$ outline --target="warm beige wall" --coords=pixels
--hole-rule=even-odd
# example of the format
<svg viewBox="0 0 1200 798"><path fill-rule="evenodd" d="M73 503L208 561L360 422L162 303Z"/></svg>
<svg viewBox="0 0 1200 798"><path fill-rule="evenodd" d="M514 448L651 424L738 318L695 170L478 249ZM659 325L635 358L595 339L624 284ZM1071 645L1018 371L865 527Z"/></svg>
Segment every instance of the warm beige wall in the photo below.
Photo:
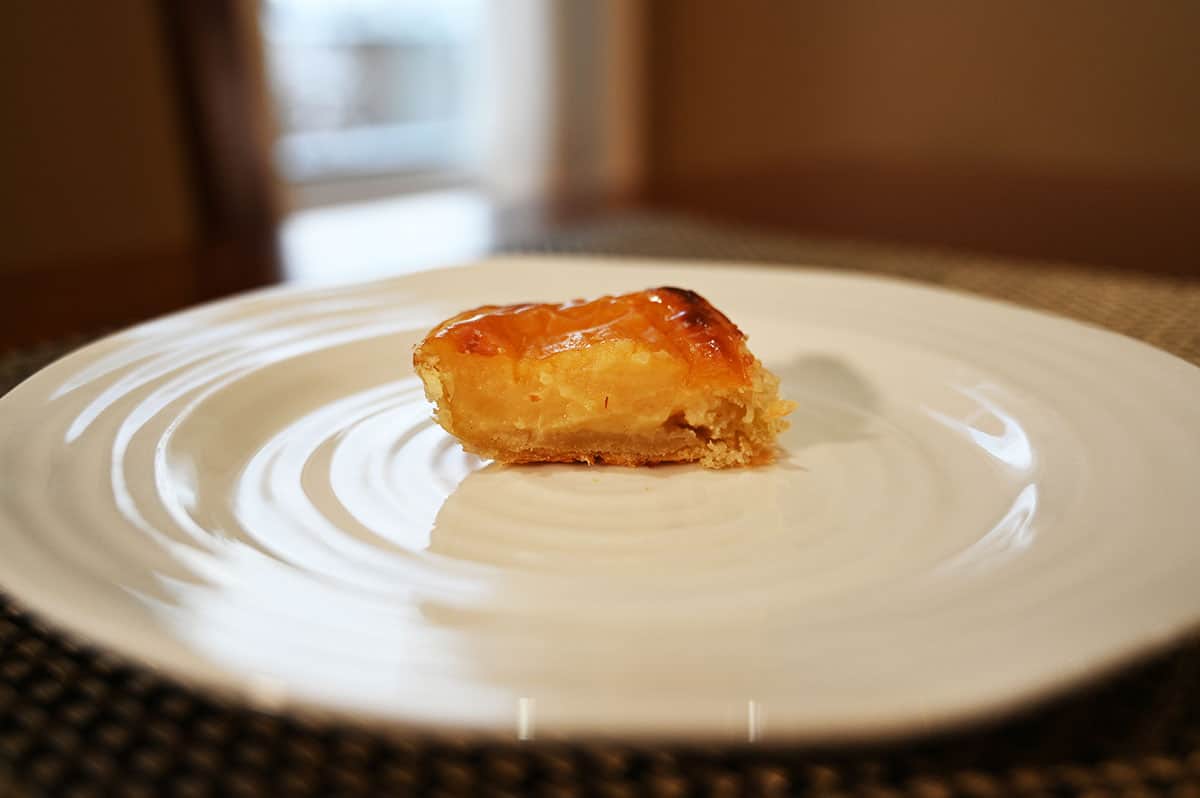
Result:
<svg viewBox="0 0 1200 798"><path fill-rule="evenodd" d="M196 233L188 192L186 168L156 3L151 0L113 0L109 1L37 0L6 4L0 34L0 227L3 231L0 270L20 269L50 262L73 265L173 249L188 243Z"/></svg>
<svg viewBox="0 0 1200 798"><path fill-rule="evenodd" d="M1200 3L1183 0L980 0L740 0L653 0L653 167L659 180L830 162L918 163L938 167L977 164L1035 172L1200 177Z"/></svg>

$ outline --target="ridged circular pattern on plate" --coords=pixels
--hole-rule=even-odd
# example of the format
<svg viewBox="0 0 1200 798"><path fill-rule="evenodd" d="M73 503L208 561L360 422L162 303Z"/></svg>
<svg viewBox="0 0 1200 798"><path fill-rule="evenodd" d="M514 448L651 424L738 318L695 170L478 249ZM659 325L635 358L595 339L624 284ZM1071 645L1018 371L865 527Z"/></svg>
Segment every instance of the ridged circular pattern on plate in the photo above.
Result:
<svg viewBox="0 0 1200 798"><path fill-rule="evenodd" d="M207 686L244 692L256 703L340 712L392 724L429 724L530 736L636 734L763 739L875 734L934 724L1011 706L1173 637L1198 619L1200 420L1200 370L1128 339L1011 307L897 282L800 270L516 259L331 290L276 290L208 306L107 338L51 366L0 400L0 585L47 616L94 640ZM598 295L665 284L697 289L735 320L799 406L777 465L716 473L693 467L496 466L467 455L435 423L409 363L411 348L437 320L474 304Z"/></svg>

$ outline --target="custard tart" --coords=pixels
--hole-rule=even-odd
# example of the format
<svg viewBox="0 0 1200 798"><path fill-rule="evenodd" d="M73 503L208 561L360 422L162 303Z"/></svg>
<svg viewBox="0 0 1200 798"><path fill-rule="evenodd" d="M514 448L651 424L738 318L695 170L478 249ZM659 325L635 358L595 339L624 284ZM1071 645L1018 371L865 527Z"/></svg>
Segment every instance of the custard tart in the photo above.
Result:
<svg viewBox="0 0 1200 798"><path fill-rule="evenodd" d="M680 288L662 287L635 293L555 304L490 305L467 310L437 325L415 349L413 362L440 425L459 440L467 451L504 463L579 462L633 466L674 462L696 462L711 468L764 464L774 459L777 438L795 404L778 398L778 381L747 348L745 334L698 293Z"/></svg>

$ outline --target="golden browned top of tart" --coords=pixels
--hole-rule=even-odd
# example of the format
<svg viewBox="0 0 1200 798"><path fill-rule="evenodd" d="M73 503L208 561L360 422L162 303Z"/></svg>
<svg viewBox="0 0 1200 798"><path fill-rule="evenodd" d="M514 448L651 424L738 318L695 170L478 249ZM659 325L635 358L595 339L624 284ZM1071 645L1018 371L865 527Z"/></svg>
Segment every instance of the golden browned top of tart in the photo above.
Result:
<svg viewBox="0 0 1200 798"><path fill-rule="evenodd" d="M451 344L459 353L486 356L507 356L513 358L540 358L600 343L629 340L651 350L663 351L686 362L692 370L744 380L755 359L744 345L745 335L723 314L695 291L672 287L661 287L619 296L606 296L590 301L577 300L560 304L521 304L479 307L456 315L435 328L426 340Z"/></svg>

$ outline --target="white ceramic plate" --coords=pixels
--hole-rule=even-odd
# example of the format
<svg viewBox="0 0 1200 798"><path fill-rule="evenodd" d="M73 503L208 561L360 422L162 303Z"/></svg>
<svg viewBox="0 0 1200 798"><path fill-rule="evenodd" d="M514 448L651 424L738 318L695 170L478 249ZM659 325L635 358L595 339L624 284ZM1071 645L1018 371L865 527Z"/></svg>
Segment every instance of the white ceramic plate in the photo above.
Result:
<svg viewBox="0 0 1200 798"><path fill-rule="evenodd" d="M335 712L363 721L534 737L601 735L791 741L916 731L1012 708L1177 637L1200 618L1200 369L1130 339L1010 306L896 281L807 270L525 257L335 289L269 291L183 313L104 339L50 366L0 401L0 587L62 627L198 685L236 692L259 705ZM736 321L799 407L775 467L715 472L684 466L644 469L556 466L502 468L473 459L435 425L410 365L410 348L435 321L482 303L586 297L662 284L696 288Z"/></svg>

